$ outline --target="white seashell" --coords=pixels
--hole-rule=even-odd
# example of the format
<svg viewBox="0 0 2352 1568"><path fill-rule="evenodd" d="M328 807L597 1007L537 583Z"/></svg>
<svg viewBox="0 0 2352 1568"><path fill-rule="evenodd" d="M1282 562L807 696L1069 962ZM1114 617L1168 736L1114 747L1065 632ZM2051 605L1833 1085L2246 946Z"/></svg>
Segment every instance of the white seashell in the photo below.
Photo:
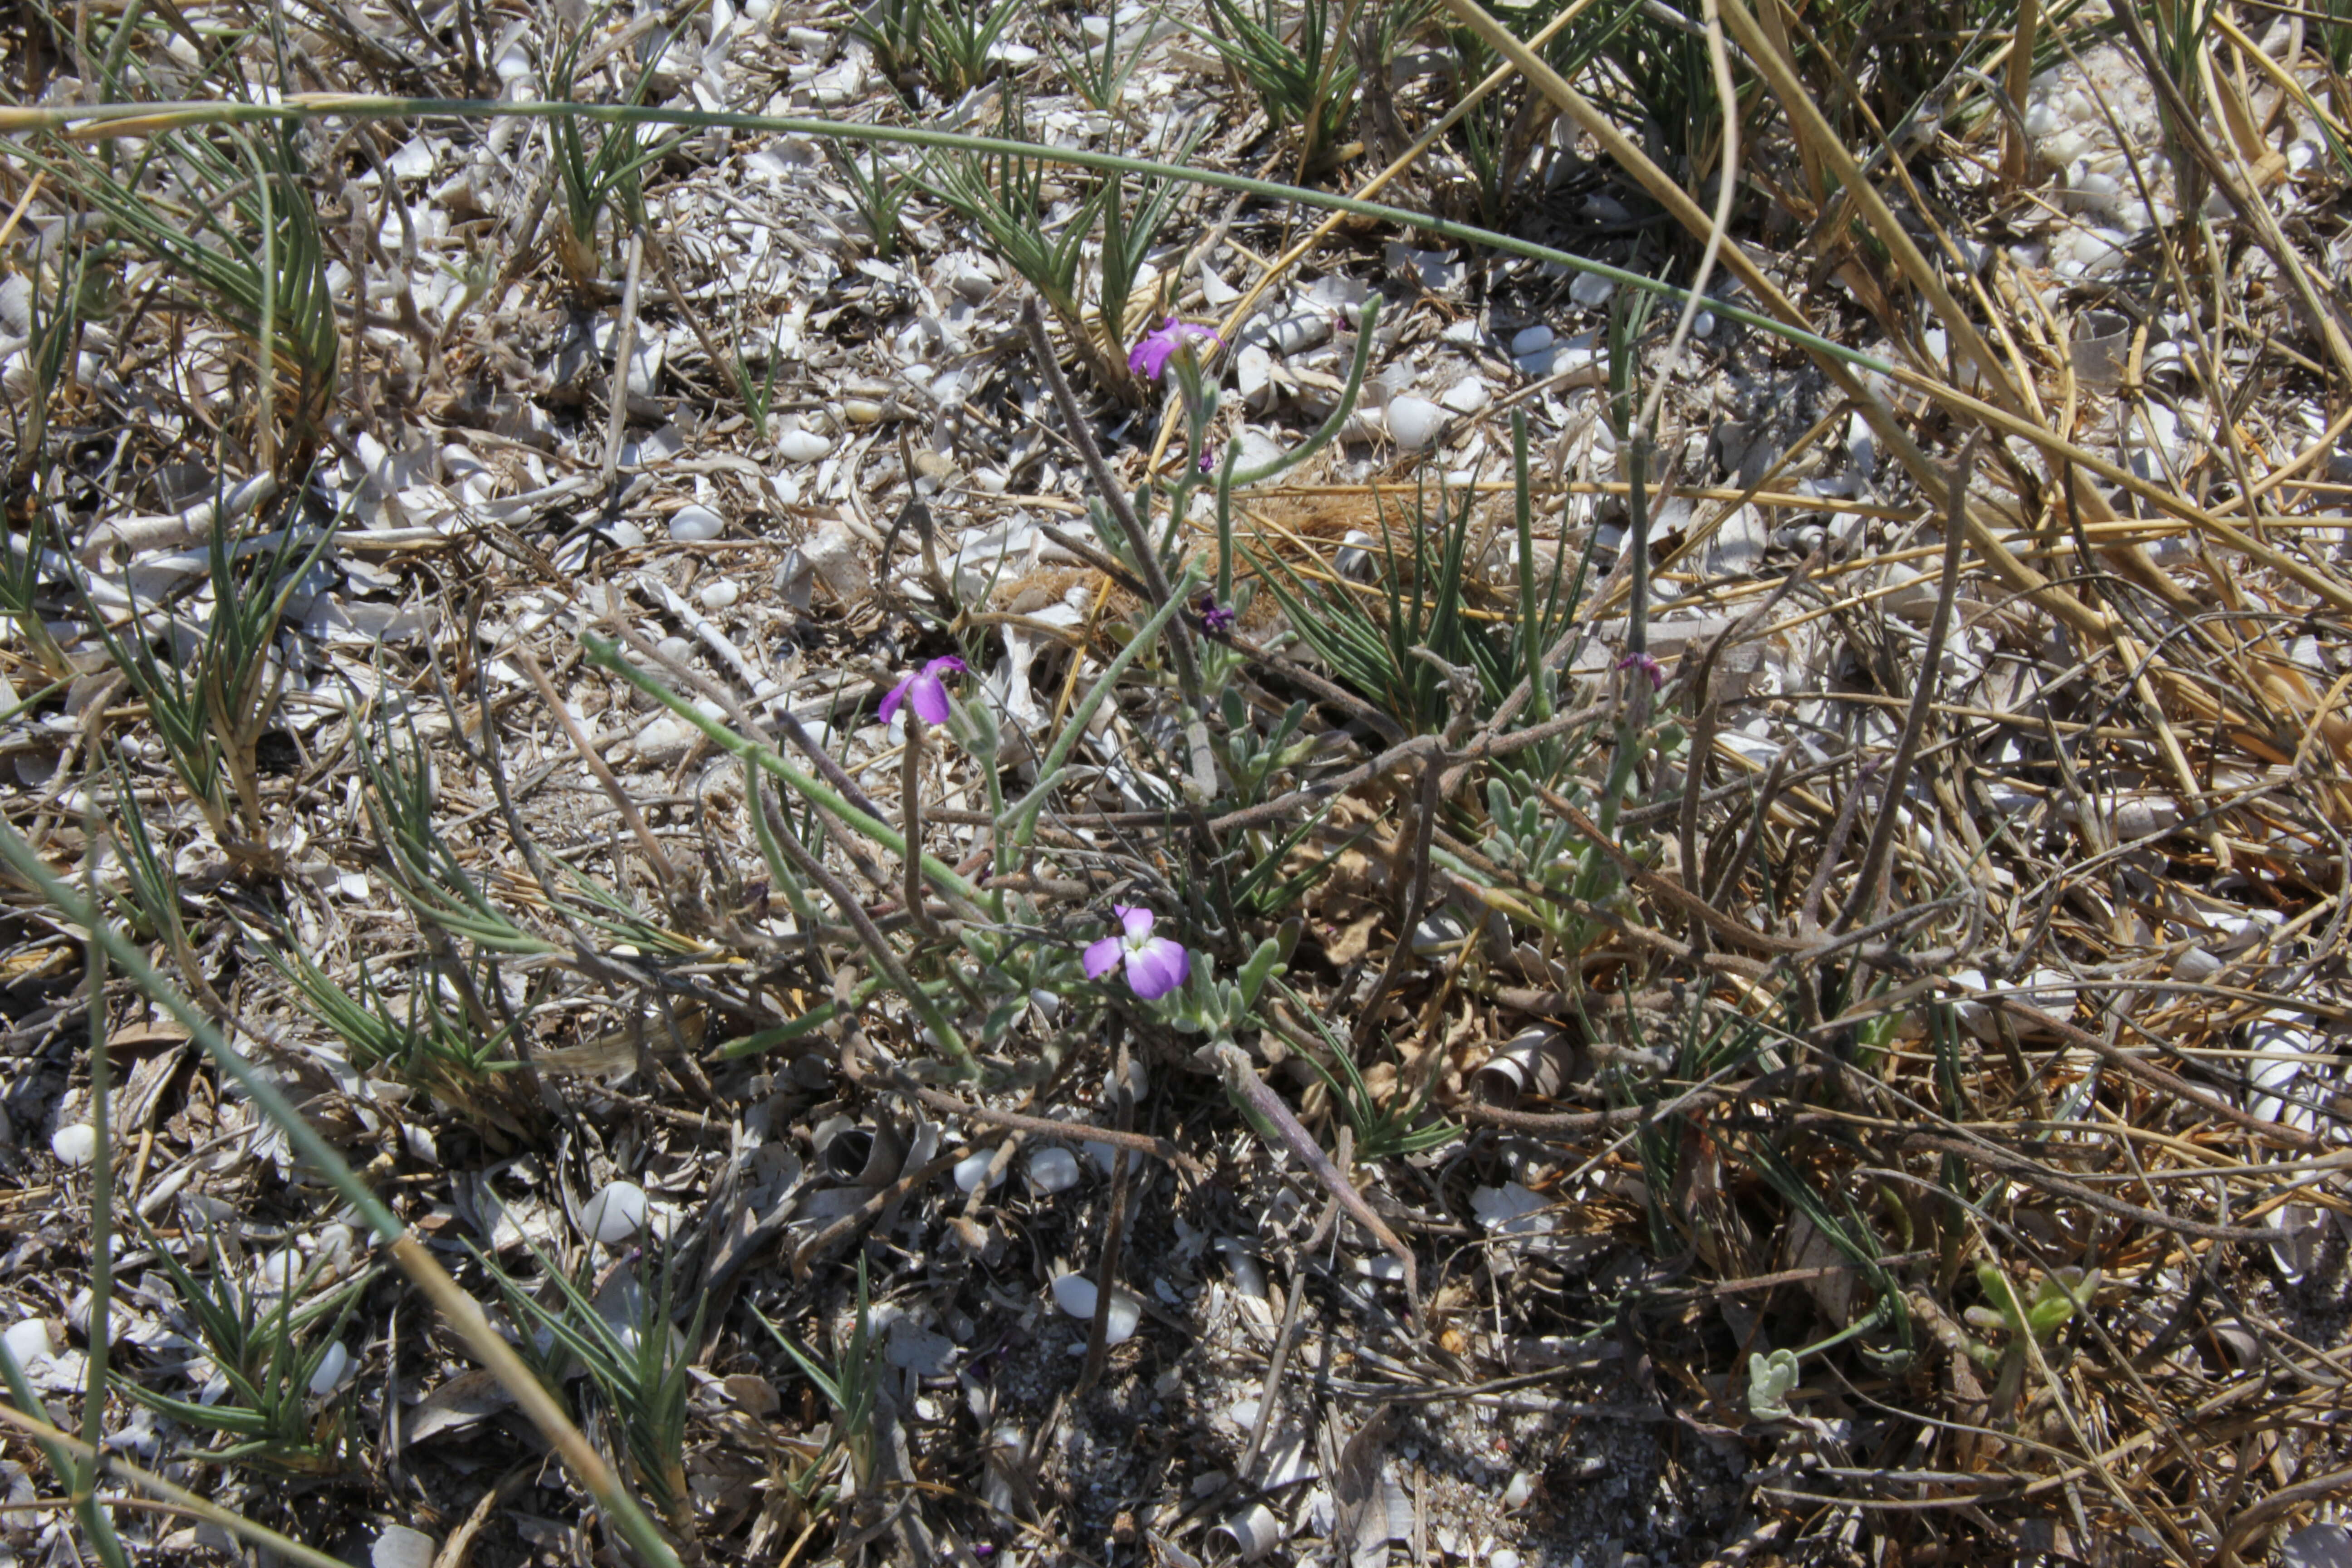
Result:
<svg viewBox="0 0 2352 1568"><path fill-rule="evenodd" d="M1507 1486L1503 1500L1506 1508L1514 1510L1526 1505L1532 1494L1532 1480L1528 1472L1520 1471L1515 1473Z"/></svg>
<svg viewBox="0 0 2352 1568"><path fill-rule="evenodd" d="M655 719L637 733L634 742L635 758L646 767L665 767L680 761L699 737L699 731L682 719L671 713Z"/></svg>
<svg viewBox="0 0 2352 1568"><path fill-rule="evenodd" d="M1473 376L1457 383L1442 395L1441 401L1445 407L1463 415L1474 415L1485 408L1491 400L1491 394L1482 379Z"/></svg>
<svg viewBox="0 0 2352 1568"><path fill-rule="evenodd" d="M77 1169L88 1166L94 1158L97 1139L96 1129L88 1123L74 1123L58 1129L50 1141L54 1155L66 1165Z"/></svg>
<svg viewBox="0 0 2352 1568"><path fill-rule="evenodd" d="M726 609L737 603L740 596L740 585L731 579L720 579L704 586L698 596L706 609L715 611Z"/></svg>
<svg viewBox="0 0 2352 1568"><path fill-rule="evenodd" d="M796 429L779 435L775 444L779 455L791 461L803 463L814 461L826 456L831 450L832 443L827 437L807 430Z"/></svg>
<svg viewBox="0 0 2352 1568"><path fill-rule="evenodd" d="M695 542L718 539L725 531L725 520L714 510L698 505L688 505L672 514L668 524L671 540L681 542Z"/></svg>
<svg viewBox="0 0 2352 1568"><path fill-rule="evenodd" d="M390 1525L383 1530L371 1552L371 1568L433 1568L438 1553L437 1544L432 1536L406 1526Z"/></svg>
<svg viewBox="0 0 2352 1568"><path fill-rule="evenodd" d="M20 1321L0 1333L0 1343L4 1343L20 1369L37 1360L53 1356L55 1348L47 1321L36 1316Z"/></svg>
<svg viewBox="0 0 2352 1568"><path fill-rule="evenodd" d="M1076 1157L1066 1148L1055 1146L1040 1149L1028 1162L1027 1181L1034 1193L1044 1195L1058 1193L1076 1185L1080 1181L1081 1172Z"/></svg>
<svg viewBox="0 0 2352 1568"><path fill-rule="evenodd" d="M1079 1274L1066 1273L1054 1279L1052 1289L1055 1302L1066 1314L1090 1322L1095 1315L1098 1298L1096 1284ZM1139 1301L1124 1292L1114 1290L1106 1325L1106 1342L1118 1345L1132 1336L1139 1328L1141 1317Z"/></svg>
<svg viewBox="0 0 2352 1568"><path fill-rule="evenodd" d="M1415 395L1400 395L1390 399L1384 413L1390 432L1399 447L1408 451L1418 451L1425 448L1434 441L1446 422L1447 413L1436 404Z"/></svg>
<svg viewBox="0 0 2352 1568"><path fill-rule="evenodd" d="M339 1342L329 1345L309 1381L309 1392L315 1396L325 1396L341 1385L351 1369L351 1356L343 1344Z"/></svg>
<svg viewBox="0 0 2352 1568"><path fill-rule="evenodd" d="M580 1219L583 1231L604 1245L615 1247L637 1234L644 1227L648 1209L647 1196L642 1187L627 1181L615 1181L604 1187L585 1204Z"/></svg>
<svg viewBox="0 0 2352 1568"><path fill-rule="evenodd" d="M991 1170L994 1158L993 1151L982 1151L966 1157L954 1167L953 1175L958 1186L967 1194L976 1191L984 1180L992 1187L1003 1184L1006 1173L998 1170L991 1180Z"/></svg>
<svg viewBox="0 0 2352 1568"><path fill-rule="evenodd" d="M2220 972L2223 965L2220 958L2201 948L2191 947L2185 950L2172 965L2172 976L2175 980L2190 984L2202 983Z"/></svg>
<svg viewBox="0 0 2352 1568"><path fill-rule="evenodd" d="M295 1289L301 1282L304 1271L302 1260L299 1253L289 1247L272 1252L263 1257L257 1266L257 1281L258 1289L266 1294L283 1295Z"/></svg>

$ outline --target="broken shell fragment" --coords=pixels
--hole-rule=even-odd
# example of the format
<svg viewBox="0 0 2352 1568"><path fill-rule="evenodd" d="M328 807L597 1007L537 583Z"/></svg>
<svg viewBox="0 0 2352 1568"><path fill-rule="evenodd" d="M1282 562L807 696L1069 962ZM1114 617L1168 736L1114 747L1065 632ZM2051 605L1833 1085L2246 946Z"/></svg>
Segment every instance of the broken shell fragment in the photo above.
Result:
<svg viewBox="0 0 2352 1568"><path fill-rule="evenodd" d="M1280 1542L1285 1533L1280 1520L1263 1504L1254 1504L1224 1522L1212 1528L1209 1533L1212 1547L1219 1555L1228 1552L1238 1561L1250 1562L1264 1556Z"/></svg>
<svg viewBox="0 0 2352 1568"><path fill-rule="evenodd" d="M0 1341L20 1368L33 1362L54 1354L55 1346L46 1320L37 1317L22 1320L0 1333Z"/></svg>

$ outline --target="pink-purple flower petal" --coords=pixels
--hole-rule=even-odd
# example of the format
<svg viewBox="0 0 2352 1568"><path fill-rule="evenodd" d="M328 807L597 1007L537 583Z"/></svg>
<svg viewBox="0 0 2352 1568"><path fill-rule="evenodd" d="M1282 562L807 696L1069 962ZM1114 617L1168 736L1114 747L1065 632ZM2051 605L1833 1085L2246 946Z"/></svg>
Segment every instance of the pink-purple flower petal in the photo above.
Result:
<svg viewBox="0 0 2352 1568"><path fill-rule="evenodd" d="M1120 964L1123 950L1121 939L1117 936L1108 936L1088 945L1084 953L1084 968L1089 980L1098 980Z"/></svg>
<svg viewBox="0 0 2352 1568"><path fill-rule="evenodd" d="M928 724L943 724L950 719L952 708L941 677L947 672L965 672L969 667L958 657L945 656L929 660L921 669L906 677L884 698L878 708L878 718L887 725L902 703L911 703L915 714Z"/></svg>
<svg viewBox="0 0 2352 1568"><path fill-rule="evenodd" d="M1150 936L1157 919L1149 908L1114 904L1113 910L1121 923L1126 938L1130 945L1140 942Z"/></svg>
<svg viewBox="0 0 2352 1568"><path fill-rule="evenodd" d="M1126 972L1130 987L1140 999L1154 1000L1181 986L1189 973L1189 954L1186 948L1168 938L1150 938L1129 951L1126 959Z"/></svg>
<svg viewBox="0 0 2352 1568"><path fill-rule="evenodd" d="M914 679L909 697L910 703L916 714L927 724L943 724L950 716L950 703L940 676L927 671Z"/></svg>
<svg viewBox="0 0 2352 1568"><path fill-rule="evenodd" d="M1166 318L1161 327L1147 331L1130 352L1129 363L1131 373L1145 379L1158 382L1179 348L1188 343L1204 340L1214 344L1221 341L1213 330L1194 323L1185 322L1172 315Z"/></svg>

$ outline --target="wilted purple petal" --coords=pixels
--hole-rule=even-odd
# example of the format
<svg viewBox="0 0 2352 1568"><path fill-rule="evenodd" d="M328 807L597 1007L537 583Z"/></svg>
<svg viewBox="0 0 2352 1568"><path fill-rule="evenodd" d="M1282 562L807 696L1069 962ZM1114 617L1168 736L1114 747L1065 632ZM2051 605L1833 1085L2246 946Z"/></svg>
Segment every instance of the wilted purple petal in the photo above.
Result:
<svg viewBox="0 0 2352 1568"><path fill-rule="evenodd" d="M1154 1000L1182 985L1189 973L1189 953L1184 947L1170 939L1151 937L1129 952L1126 960L1126 972L1130 987L1140 999Z"/></svg>
<svg viewBox="0 0 2352 1568"><path fill-rule="evenodd" d="M920 679L919 675L909 674L888 692L879 704L878 714L880 721L887 724ZM922 710L919 703L917 710L919 715Z"/></svg>
<svg viewBox="0 0 2352 1568"><path fill-rule="evenodd" d="M1112 910L1121 923L1128 944L1131 946L1150 938L1157 920L1151 910L1144 907L1115 904Z"/></svg>
<svg viewBox="0 0 2352 1568"><path fill-rule="evenodd" d="M1198 470L1204 475L1214 473L1217 455L1217 448L1213 445L1202 448L1198 460Z"/></svg>
<svg viewBox="0 0 2352 1568"><path fill-rule="evenodd" d="M1121 960L1123 944L1119 936L1108 936L1091 944L1085 950L1083 962L1087 976L1091 980L1098 980L1118 965Z"/></svg>
<svg viewBox="0 0 2352 1568"><path fill-rule="evenodd" d="M1616 668L1621 671L1631 669L1637 670L1649 679L1654 689L1663 689L1667 678L1664 666L1657 658L1645 653L1629 653L1618 661Z"/></svg>

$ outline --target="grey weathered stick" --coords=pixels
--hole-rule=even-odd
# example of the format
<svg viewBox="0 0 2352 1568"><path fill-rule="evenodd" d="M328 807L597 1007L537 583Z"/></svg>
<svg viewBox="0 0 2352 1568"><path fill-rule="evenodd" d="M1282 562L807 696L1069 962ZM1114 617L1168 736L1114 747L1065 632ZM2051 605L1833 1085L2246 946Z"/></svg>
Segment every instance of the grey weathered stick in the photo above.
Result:
<svg viewBox="0 0 2352 1568"><path fill-rule="evenodd" d="M611 381L605 447L601 467L601 484L610 507L617 499L614 489L626 421L627 383L635 353L642 268L643 236L631 234L619 326L615 340L615 362Z"/></svg>
<svg viewBox="0 0 2352 1568"><path fill-rule="evenodd" d="M1276 1131L1286 1149L1305 1164L1346 1212L1364 1226L1402 1265L1411 1316L1417 1326L1421 1315L1416 1261L1410 1248L1395 1236L1295 1117L1286 1105L1258 1075L1247 1054L1228 1041L1213 1047L1213 1055L1231 1091Z"/></svg>

